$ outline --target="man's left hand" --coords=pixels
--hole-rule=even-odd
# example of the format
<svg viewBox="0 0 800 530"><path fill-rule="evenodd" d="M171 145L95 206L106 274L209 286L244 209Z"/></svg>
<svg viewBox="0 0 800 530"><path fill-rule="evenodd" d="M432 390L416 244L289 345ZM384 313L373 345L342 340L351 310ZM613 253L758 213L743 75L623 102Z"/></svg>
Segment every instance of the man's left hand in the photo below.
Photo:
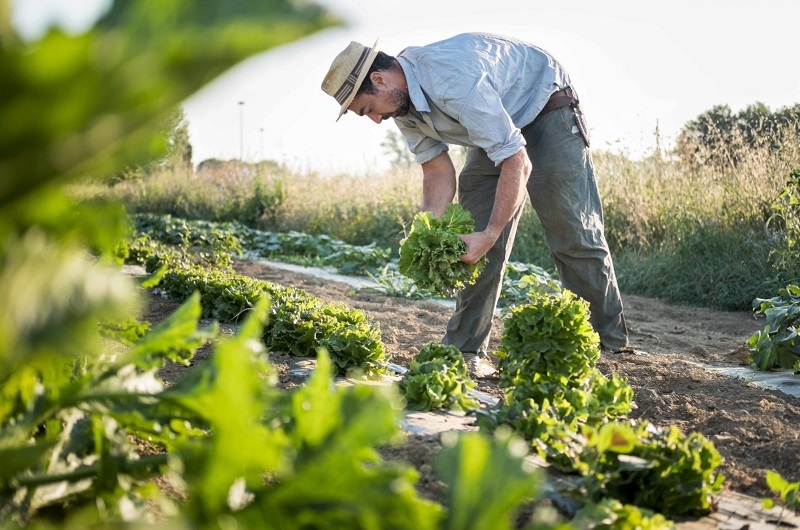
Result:
<svg viewBox="0 0 800 530"><path fill-rule="evenodd" d="M484 232L472 232L474 233L458 236L467 244L467 252L461 255L459 259L464 262L471 264L475 264L487 253L497 239L492 237Z"/></svg>

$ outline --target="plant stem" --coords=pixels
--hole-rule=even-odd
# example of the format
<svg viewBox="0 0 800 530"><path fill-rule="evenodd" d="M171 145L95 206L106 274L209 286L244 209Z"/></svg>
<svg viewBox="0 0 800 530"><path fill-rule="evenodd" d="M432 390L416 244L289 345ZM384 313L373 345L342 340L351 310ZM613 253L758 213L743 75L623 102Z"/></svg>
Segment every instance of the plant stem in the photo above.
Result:
<svg viewBox="0 0 800 530"><path fill-rule="evenodd" d="M82 467L68 473L37 475L26 477L22 477L15 479L19 486L33 487L65 481L74 482L91 477L97 474L99 467L99 463L95 463L88 466ZM120 471L125 472L137 471L167 464L168 454L157 454L144 456L136 460L125 460L120 463L119 467Z"/></svg>

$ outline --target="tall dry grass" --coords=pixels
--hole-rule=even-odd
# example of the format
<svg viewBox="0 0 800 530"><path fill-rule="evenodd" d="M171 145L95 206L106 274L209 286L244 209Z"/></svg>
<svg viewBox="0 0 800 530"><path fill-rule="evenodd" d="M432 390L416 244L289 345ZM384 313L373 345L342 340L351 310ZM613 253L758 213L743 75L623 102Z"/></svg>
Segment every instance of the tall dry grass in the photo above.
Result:
<svg viewBox="0 0 800 530"><path fill-rule="evenodd" d="M343 174L330 176L313 173L298 176L277 165L259 166L229 162L209 170L197 172L168 169L158 170L140 178L124 180L102 191L103 196L126 204L131 212L166 213L177 217L223 221L238 221L259 229L282 232L293 231L327 235L354 244L368 244L375 241L383 245L398 245L421 203L422 186L419 168L394 171L390 174L370 174L355 176ZM100 193L96 187L84 187L83 197Z"/></svg>
<svg viewBox="0 0 800 530"><path fill-rule="evenodd" d="M793 169L800 168L800 135L796 126L782 128L769 135L755 135L758 140L754 144L741 135L726 135L724 144L711 152L699 141L684 143L670 154L657 152L639 162L600 152L596 158L606 217L606 233L614 256L620 285L623 291L662 298L673 302L735 310L749 309L754 298L773 296L777 288L800 281L800 256L787 260L778 260L775 256L785 255L785 236L769 227L773 209Z"/></svg>
<svg viewBox="0 0 800 530"><path fill-rule="evenodd" d="M711 152L702 141L685 141L673 151L657 150L640 160L596 150L594 158L606 219L606 230L622 291L657 297L676 302L730 309L747 309L755 296L769 296L786 282L800 282L800 257L778 263L774 256L784 242L779 232L768 226L773 206L793 169L800 168L800 128L788 127L759 138L754 144L743 137L728 136ZM100 195L123 202L132 212L168 213L179 217L225 221L236 220L260 229L324 234L356 245L375 243L396 248L421 204L422 176L418 167L394 170L386 174L346 175L295 174L275 164L256 165L228 163L200 172L164 169L108 187L83 186L82 196ZM553 271L553 265L536 214L528 206L521 222L511 260L532 263Z"/></svg>
<svg viewBox="0 0 800 530"><path fill-rule="evenodd" d="M656 152L642 160L634 161L623 156L600 152L595 154L599 186L604 203L607 238L615 251L646 251L670 248L703 229L736 230L744 228L762 229L770 213L770 206L784 187L791 170L800 166L800 135L797 128L786 128L779 130L780 138L770 135L753 146L740 135L727 136L726 150L711 153L700 141L682 146L672 153Z"/></svg>

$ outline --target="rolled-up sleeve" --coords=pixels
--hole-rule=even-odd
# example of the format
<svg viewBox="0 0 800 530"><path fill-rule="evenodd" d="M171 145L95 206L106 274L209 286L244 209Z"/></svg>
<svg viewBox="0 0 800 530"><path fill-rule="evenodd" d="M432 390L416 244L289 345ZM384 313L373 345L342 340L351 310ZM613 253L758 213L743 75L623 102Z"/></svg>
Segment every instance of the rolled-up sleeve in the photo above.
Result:
<svg viewBox="0 0 800 530"><path fill-rule="evenodd" d="M513 155L526 145L526 141L503 105L501 98L485 76L473 88L469 94L465 97L457 110L457 119L466 129L472 142L486 151L490 159L497 165Z"/></svg>
<svg viewBox="0 0 800 530"><path fill-rule="evenodd" d="M442 153L449 150L448 144L425 135L416 125L413 121L405 120L395 119L396 124L405 138L409 149L415 156L415 159L418 164L424 164L435 158Z"/></svg>

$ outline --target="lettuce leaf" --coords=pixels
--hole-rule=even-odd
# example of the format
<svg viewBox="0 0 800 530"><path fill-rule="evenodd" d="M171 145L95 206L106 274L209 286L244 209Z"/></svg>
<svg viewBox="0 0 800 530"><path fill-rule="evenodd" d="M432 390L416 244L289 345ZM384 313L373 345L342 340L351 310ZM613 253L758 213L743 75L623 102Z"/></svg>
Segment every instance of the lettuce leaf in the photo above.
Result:
<svg viewBox="0 0 800 530"><path fill-rule="evenodd" d="M435 218L431 212L421 212L415 216L409 235L401 242L399 263L399 269L402 274L410 279L421 289L430 289L440 296L449 297L465 287L474 283L486 264L485 255L477 264L468 264L459 260L459 256L467 251L466 244L457 236L470 233L474 230L474 223L470 213L458 204L450 204L441 218Z"/></svg>

